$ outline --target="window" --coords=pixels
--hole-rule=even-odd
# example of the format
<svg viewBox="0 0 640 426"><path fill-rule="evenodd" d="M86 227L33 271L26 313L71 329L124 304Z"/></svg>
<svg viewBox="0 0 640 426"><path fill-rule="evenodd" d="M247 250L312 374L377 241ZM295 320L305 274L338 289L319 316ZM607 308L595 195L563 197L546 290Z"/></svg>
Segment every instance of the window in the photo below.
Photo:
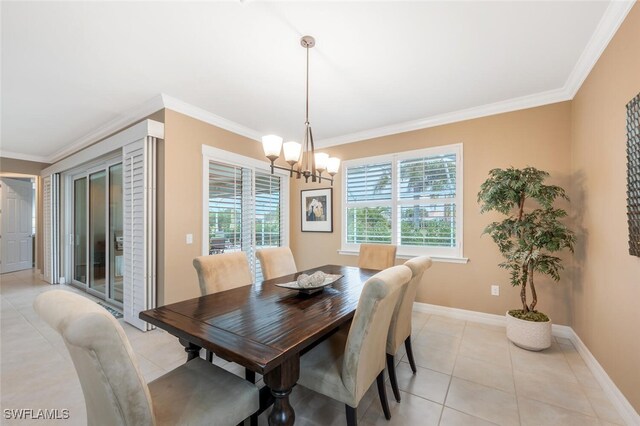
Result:
<svg viewBox="0 0 640 426"><path fill-rule="evenodd" d="M357 250L360 243L398 244L398 254L406 256L423 254L446 258L462 258L462 144L452 145L377 157L346 161L344 167L343 191L344 196L342 249L347 252Z"/></svg>
<svg viewBox="0 0 640 426"><path fill-rule="evenodd" d="M288 175L271 174L267 163L262 162L203 145L205 168L205 221L204 226L205 234L203 251L207 254L214 254L237 251L244 251L247 255L256 281L262 281L262 274L260 266L255 255L257 249L287 245L288 228L287 205L283 200L284 195L288 198Z"/></svg>

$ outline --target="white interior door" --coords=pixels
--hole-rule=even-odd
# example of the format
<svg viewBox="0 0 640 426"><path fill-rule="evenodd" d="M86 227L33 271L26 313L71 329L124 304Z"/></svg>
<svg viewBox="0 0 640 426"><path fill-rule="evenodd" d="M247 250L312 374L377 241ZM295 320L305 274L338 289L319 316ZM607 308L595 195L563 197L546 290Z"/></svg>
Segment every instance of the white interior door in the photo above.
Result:
<svg viewBox="0 0 640 426"><path fill-rule="evenodd" d="M33 258L32 218L33 212L33 186L31 180L4 178L0 180L1 185L0 224L0 245L1 249L0 258L0 272L5 273L32 268Z"/></svg>

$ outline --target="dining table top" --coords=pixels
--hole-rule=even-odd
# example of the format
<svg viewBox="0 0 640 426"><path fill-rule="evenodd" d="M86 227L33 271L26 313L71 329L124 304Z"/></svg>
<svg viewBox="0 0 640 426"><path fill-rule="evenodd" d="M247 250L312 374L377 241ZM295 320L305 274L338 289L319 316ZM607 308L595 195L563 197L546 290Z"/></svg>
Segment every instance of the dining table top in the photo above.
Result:
<svg viewBox="0 0 640 426"><path fill-rule="evenodd" d="M365 281L379 271L339 265L326 265L293 274L171 304L141 312L140 318L188 342L211 351L226 360L235 362L254 372L265 374L277 367L289 356L299 353L350 320L353 316ZM280 287L275 284L294 281L302 273L310 274L316 271L343 276L317 294L306 295L297 291Z"/></svg>

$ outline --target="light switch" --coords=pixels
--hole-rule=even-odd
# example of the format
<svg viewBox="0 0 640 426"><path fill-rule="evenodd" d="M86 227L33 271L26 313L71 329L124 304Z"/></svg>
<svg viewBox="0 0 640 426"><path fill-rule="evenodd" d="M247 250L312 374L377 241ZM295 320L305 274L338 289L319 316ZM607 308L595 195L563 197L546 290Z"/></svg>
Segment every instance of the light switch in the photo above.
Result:
<svg viewBox="0 0 640 426"><path fill-rule="evenodd" d="M193 242L193 234L186 234L186 244L192 244Z"/></svg>

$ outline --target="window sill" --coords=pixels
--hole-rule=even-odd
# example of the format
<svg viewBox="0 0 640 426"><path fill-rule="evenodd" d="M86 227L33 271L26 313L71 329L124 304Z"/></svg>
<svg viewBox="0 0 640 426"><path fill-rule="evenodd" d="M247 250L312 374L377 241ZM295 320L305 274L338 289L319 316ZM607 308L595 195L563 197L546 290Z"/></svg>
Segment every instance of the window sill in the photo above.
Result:
<svg viewBox="0 0 640 426"><path fill-rule="evenodd" d="M468 258L461 257L439 256L433 255L429 255L433 262L450 263L465 264L469 262ZM353 250L341 250L337 250L337 252L342 255L359 255L359 251ZM399 253L395 258L404 259L410 259L418 256L412 255Z"/></svg>

